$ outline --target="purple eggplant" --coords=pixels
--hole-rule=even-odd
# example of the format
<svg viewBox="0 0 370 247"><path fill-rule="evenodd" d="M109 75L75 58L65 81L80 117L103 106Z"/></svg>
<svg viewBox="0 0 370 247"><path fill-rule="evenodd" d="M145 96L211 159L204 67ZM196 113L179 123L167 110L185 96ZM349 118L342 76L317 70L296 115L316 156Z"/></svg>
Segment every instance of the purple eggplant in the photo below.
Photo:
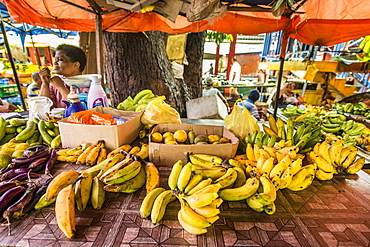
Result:
<svg viewBox="0 0 370 247"><path fill-rule="evenodd" d="M56 149L53 149L51 152L51 153L47 162L46 161L45 171L45 175L51 175L51 169L53 168L55 161L56 163L57 157L57 153Z"/></svg>
<svg viewBox="0 0 370 247"><path fill-rule="evenodd" d="M17 168L13 171L17 174L19 174L26 173L33 168L24 167L22 168Z"/></svg>
<svg viewBox="0 0 370 247"><path fill-rule="evenodd" d="M12 163L14 163L16 165L28 164L36 160L49 155L50 153L50 148L48 148L32 156L21 158L14 158L12 159Z"/></svg>
<svg viewBox="0 0 370 247"><path fill-rule="evenodd" d="M31 168L31 171L37 173L44 170L45 168L45 164L47 163L42 163L44 164L41 164L34 168Z"/></svg>
<svg viewBox="0 0 370 247"><path fill-rule="evenodd" d="M38 146L33 146L28 148L24 150L22 156L25 157L30 157L35 155L49 148L47 147L49 146L43 145L36 145Z"/></svg>
<svg viewBox="0 0 370 247"><path fill-rule="evenodd" d="M40 165L46 163L46 162L49 158L49 156L45 156L47 157L43 157L35 160L30 163L28 167L31 168L35 168Z"/></svg>
<svg viewBox="0 0 370 247"><path fill-rule="evenodd" d="M0 198L1 196L1 195L10 189L17 186L19 184L15 182L7 182L0 185Z"/></svg>
<svg viewBox="0 0 370 247"><path fill-rule="evenodd" d="M27 189L23 186L19 185L19 186L14 187L5 192L0 198L0 217L1 219L5 210L22 196L26 190Z"/></svg>
<svg viewBox="0 0 370 247"><path fill-rule="evenodd" d="M0 175L0 181L3 181L8 180L18 175L20 173L16 173L17 168L14 168L8 171L3 174Z"/></svg>
<svg viewBox="0 0 370 247"><path fill-rule="evenodd" d="M39 178L40 176L40 175L36 173L31 172L29 173L23 173L16 176L9 180L10 181L21 181L25 180L29 178Z"/></svg>
<svg viewBox="0 0 370 247"><path fill-rule="evenodd" d="M36 190L33 196L31 201L23 208L22 213L23 214L25 214L34 209L34 207L42 196L44 195L46 191L48 186L53 179L54 178L49 178L43 185Z"/></svg>
<svg viewBox="0 0 370 247"><path fill-rule="evenodd" d="M31 201L32 198L36 188L36 185L34 184L29 184L28 188L27 189L24 194L23 194L21 198L20 198L14 203L6 209L6 211L11 212L17 211L18 210L24 207L27 203Z"/></svg>

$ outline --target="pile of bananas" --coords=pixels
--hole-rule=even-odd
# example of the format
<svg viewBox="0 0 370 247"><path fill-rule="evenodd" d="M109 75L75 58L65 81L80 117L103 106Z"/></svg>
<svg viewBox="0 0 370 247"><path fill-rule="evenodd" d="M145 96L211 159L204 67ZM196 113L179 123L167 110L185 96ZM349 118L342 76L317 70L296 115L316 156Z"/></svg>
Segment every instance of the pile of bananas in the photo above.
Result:
<svg viewBox="0 0 370 247"><path fill-rule="evenodd" d="M334 174L343 173L354 174L361 170L365 162L365 158L363 157L356 159L358 150L356 147L351 146L343 147L344 140L340 140L335 143L329 147L328 143L326 142L316 144L313 151L309 153L308 157L310 161L317 165L317 170L315 175L317 179L322 180L329 180L333 178Z"/></svg>
<svg viewBox="0 0 370 247"><path fill-rule="evenodd" d="M74 237L76 222L75 217L75 206L80 211L84 211L89 201L94 209L99 209L103 206L106 192L116 192L131 193L137 191L146 183L146 189L148 194L157 189L159 185L159 174L158 170L153 163L144 161L148 156L148 145L144 144L140 147L134 147L127 144L109 153L107 158L93 166L79 172L72 170L66 171L54 177L48 185L45 194L43 194L35 206L35 209L40 209L55 203L55 210L57 222L59 227L68 238Z"/></svg>
<svg viewBox="0 0 370 247"><path fill-rule="evenodd" d="M180 202L181 208L178 213L178 219L183 228L188 232L194 235L199 235L207 232L207 228L219 218L218 214L220 213L219 207L223 201L221 198L218 198L218 192L224 184L221 179L216 183L212 184L212 178L205 178L200 174L192 175L193 164L189 162L183 166L183 162L180 160L174 164L168 179L168 185L171 190L166 190L160 187L156 188L145 197L140 208L140 213L142 217L151 217L152 223L156 224L162 219L165 213L168 203L175 201L177 196ZM221 158L215 156L218 160Z"/></svg>
<svg viewBox="0 0 370 247"><path fill-rule="evenodd" d="M155 98L155 96L151 90L147 89L141 91L137 94L135 96L132 100L132 98L133 97L129 96L117 106L117 109L127 111L140 111L144 110L150 101Z"/></svg>
<svg viewBox="0 0 370 247"><path fill-rule="evenodd" d="M294 126L294 122L292 118L288 118L286 125L281 118L277 118L277 123L271 113L268 118L269 126L263 124L263 130L270 136L276 136L277 140L284 140L284 146L297 146L300 153L305 153L310 152L313 148L321 139L321 133L320 128L312 123L305 124L301 124L295 131ZM261 145L258 146L261 148Z"/></svg>
<svg viewBox="0 0 370 247"><path fill-rule="evenodd" d="M104 140L99 140L91 145L84 143L74 148L68 149L62 149L57 152L57 160L64 162L76 163L78 165L87 165L92 166L96 164L101 162L107 158L107 151L104 146Z"/></svg>

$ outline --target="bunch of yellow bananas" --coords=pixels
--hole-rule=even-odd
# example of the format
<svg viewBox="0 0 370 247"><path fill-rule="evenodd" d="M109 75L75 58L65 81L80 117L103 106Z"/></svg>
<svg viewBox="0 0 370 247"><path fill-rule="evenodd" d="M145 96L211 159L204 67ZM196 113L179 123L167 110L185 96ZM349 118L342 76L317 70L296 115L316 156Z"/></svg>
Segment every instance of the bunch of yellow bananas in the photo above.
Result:
<svg viewBox="0 0 370 247"><path fill-rule="evenodd" d="M85 143L78 146L74 148L68 149L63 149L58 151L57 154L57 160L59 161L75 163L79 165L87 165L92 166L96 164L101 162L107 158L107 151L105 147L104 146L104 142L103 140L99 140L92 145L89 145Z"/></svg>
<svg viewBox="0 0 370 247"><path fill-rule="evenodd" d="M334 174L342 173L353 174L357 173L364 166L365 160L363 157L356 159L358 150L356 147L350 146L344 147L344 141L340 140L335 143L329 147L328 143L326 142L316 144L313 151L309 153L309 160L317 165L316 178L320 180L329 180L333 178Z"/></svg>

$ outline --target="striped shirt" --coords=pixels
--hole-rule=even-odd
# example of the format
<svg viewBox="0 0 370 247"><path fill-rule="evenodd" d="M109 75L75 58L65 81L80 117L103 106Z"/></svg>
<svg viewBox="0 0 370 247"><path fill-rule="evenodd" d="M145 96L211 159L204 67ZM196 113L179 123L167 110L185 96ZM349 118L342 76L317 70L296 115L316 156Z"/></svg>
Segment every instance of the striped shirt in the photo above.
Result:
<svg viewBox="0 0 370 247"><path fill-rule="evenodd" d="M258 113L258 110L256 106L252 100L248 99L247 100L243 100L243 101L237 104L240 106L244 105L242 106L246 107L253 117L255 117L258 121L260 118L260 117Z"/></svg>

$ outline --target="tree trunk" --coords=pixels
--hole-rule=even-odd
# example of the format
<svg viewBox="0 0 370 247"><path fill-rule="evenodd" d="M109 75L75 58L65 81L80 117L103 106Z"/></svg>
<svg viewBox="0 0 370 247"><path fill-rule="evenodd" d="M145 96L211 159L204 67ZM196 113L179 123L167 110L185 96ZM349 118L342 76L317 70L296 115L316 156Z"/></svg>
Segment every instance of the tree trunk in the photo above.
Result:
<svg viewBox="0 0 370 247"><path fill-rule="evenodd" d="M205 32L199 33L189 34L187 42L186 52L189 65L184 68L184 80L175 79L171 68L171 64L167 57L165 44L168 34L156 31L136 33L104 33L104 62L106 77L111 94L112 105L116 107L121 102L129 96L133 97L140 91L144 89L151 89L155 95L166 95L166 102L176 109L182 117L186 117L185 102L190 99L199 97L201 94L201 78L203 51Z"/></svg>

